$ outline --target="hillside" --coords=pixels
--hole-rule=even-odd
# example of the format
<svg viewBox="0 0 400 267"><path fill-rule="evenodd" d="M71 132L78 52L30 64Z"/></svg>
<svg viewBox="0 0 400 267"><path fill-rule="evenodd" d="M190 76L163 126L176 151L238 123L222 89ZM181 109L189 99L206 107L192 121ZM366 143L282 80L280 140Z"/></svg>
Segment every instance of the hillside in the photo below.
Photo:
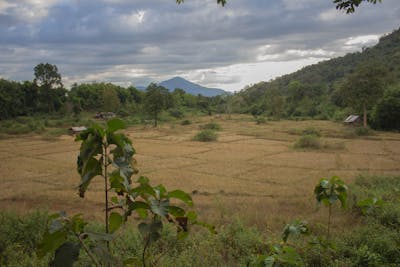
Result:
<svg viewBox="0 0 400 267"><path fill-rule="evenodd" d="M158 84L166 88L170 91L172 91L178 88L182 89L187 93L194 95L196 95L200 94L204 96L210 97L229 93L221 89L204 87L200 85L191 82L180 77L174 77L174 78L164 81Z"/></svg>
<svg viewBox="0 0 400 267"><path fill-rule="evenodd" d="M296 81L305 86L314 87L318 87L321 94L325 94L329 99L334 93L335 83L339 82L347 75L353 72L361 63L375 61L386 67L388 71L387 84L399 83L400 77L400 28L391 33L380 38L379 43L374 46L369 48L365 48L360 52L351 53L344 56L325 61L305 67L298 71L290 74L285 75L275 79L270 82L261 82L250 87L240 92L238 96L247 100L247 103L254 104L253 100L258 103L267 90L273 88L278 90L284 96L288 96L288 87L291 82Z"/></svg>

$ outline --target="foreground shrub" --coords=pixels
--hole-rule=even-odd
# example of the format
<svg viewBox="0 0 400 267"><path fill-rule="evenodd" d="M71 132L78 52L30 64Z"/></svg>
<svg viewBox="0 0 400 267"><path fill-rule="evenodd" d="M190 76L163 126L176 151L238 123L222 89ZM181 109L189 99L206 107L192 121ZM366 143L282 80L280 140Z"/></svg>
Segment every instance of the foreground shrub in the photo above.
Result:
<svg viewBox="0 0 400 267"><path fill-rule="evenodd" d="M220 125L219 124L214 122L209 122L211 123L208 123L204 125L200 126L200 129L207 130L214 130L218 131L222 129Z"/></svg>
<svg viewBox="0 0 400 267"><path fill-rule="evenodd" d="M207 142L216 141L217 139L217 135L215 131L208 129L206 130L201 131L192 139L196 141Z"/></svg>
<svg viewBox="0 0 400 267"><path fill-rule="evenodd" d="M338 244L337 253L343 257L349 258L352 263L352 266L399 266L400 262L400 236L398 232L377 223L370 222L368 225L355 229L352 233L342 237L342 241Z"/></svg>
<svg viewBox="0 0 400 267"><path fill-rule="evenodd" d="M0 212L0 266L46 266L47 259L39 260L37 258L35 252L45 230L47 218L47 214L36 212L22 216L9 212Z"/></svg>
<svg viewBox="0 0 400 267"><path fill-rule="evenodd" d="M317 149L321 148L321 143L318 137L317 137L313 135L303 135L305 136L301 136L296 142L295 141L294 148L301 149Z"/></svg>

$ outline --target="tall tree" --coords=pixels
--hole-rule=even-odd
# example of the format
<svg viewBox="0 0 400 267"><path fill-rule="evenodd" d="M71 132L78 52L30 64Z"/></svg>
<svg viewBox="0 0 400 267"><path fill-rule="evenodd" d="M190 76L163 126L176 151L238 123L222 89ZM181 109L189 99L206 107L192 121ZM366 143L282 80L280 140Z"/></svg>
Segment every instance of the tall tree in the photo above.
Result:
<svg viewBox="0 0 400 267"><path fill-rule="evenodd" d="M145 94L144 103L144 107L147 112L153 117L154 121L154 126L156 127L157 125L159 113L167 107L168 97L169 93L168 89L167 89L162 86L158 86L157 84L151 83L147 88Z"/></svg>
<svg viewBox="0 0 400 267"><path fill-rule="evenodd" d="M356 109L363 112L363 123L364 127L367 127L367 111L370 110L380 97L382 96L385 84L385 77L387 73L386 69L383 66L376 62L371 62L362 64L358 67L354 73L348 75L341 88L342 93L345 97L345 101Z"/></svg>
<svg viewBox="0 0 400 267"><path fill-rule="evenodd" d="M59 74L57 66L47 63L39 63L34 69L34 83L39 87L42 98L42 101L46 103L45 111L49 112L53 112L55 108L55 104L59 101L57 100L58 94L53 90L56 89L64 87L61 80L61 75Z"/></svg>

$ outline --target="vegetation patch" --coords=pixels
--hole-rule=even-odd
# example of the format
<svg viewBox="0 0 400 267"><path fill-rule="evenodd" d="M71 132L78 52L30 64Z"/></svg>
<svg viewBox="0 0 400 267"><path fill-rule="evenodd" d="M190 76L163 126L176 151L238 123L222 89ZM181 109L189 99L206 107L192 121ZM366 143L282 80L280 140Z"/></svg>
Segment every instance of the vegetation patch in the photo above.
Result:
<svg viewBox="0 0 400 267"><path fill-rule="evenodd" d="M215 122L211 122L204 125L202 125L201 124L200 129L205 130L213 130L218 131L222 130L222 127L217 123Z"/></svg>
<svg viewBox="0 0 400 267"><path fill-rule="evenodd" d="M183 124L183 126L192 124L192 122L190 120L186 119L187 120L183 120L181 123L182 126Z"/></svg>
<svg viewBox="0 0 400 267"><path fill-rule="evenodd" d="M217 139L217 134L214 130L206 129L207 130L200 131L193 139L193 140L203 142L209 142L216 141Z"/></svg>
<svg viewBox="0 0 400 267"><path fill-rule="evenodd" d="M294 147L294 148L299 149L320 149L322 146L319 137L312 135L303 135L295 142Z"/></svg>
<svg viewBox="0 0 400 267"><path fill-rule="evenodd" d="M361 127L358 127L354 128L354 131L355 135L360 136L368 136L372 134L372 132L370 128L366 127L367 128Z"/></svg>

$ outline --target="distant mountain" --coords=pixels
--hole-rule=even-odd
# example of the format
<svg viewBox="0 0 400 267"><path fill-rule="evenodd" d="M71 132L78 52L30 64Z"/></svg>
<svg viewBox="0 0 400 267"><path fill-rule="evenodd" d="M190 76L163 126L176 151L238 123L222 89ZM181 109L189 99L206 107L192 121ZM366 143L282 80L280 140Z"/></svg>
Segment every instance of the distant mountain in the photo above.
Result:
<svg viewBox="0 0 400 267"><path fill-rule="evenodd" d="M184 79L180 77L175 77L173 78L162 82L158 84L166 88L170 91L174 91L177 88L183 89L185 92L193 95L197 95L200 94L204 96L210 97L219 95L230 94L230 93L221 89L213 88L207 88Z"/></svg>

